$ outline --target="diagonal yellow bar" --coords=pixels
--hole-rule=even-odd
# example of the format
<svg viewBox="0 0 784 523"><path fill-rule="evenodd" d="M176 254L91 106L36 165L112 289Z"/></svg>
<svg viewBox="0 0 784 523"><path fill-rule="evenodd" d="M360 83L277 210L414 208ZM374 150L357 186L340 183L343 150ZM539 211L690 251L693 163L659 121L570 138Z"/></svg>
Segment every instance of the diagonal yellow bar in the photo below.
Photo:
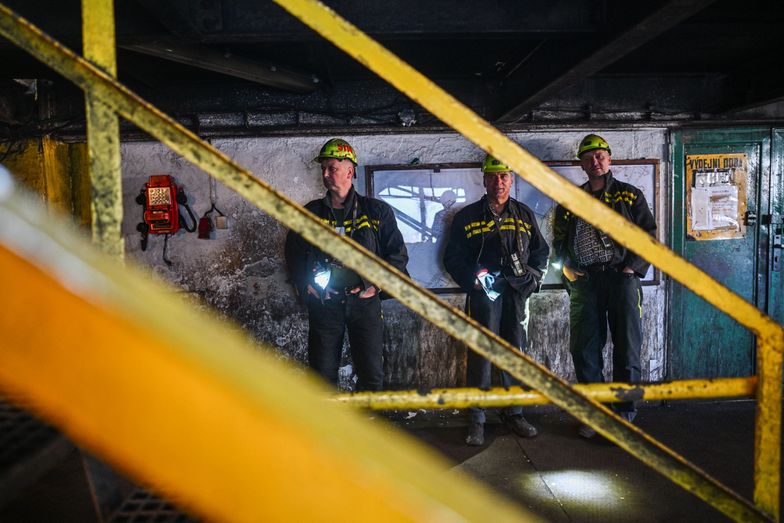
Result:
<svg viewBox="0 0 784 523"><path fill-rule="evenodd" d="M535 388L579 420L587 423L650 466L731 517L742 520L765 520L766 516L755 507L671 450L611 413L607 408L581 395L540 365L526 357L521 357L514 348L455 309L442 302L363 249L342 237L283 195L278 193L153 107L137 97L113 79L80 58L4 7L0 4L0 33L82 88L94 94L125 117L239 193L251 202L366 278L377 282L407 306L530 386Z"/></svg>
<svg viewBox="0 0 784 523"><path fill-rule="evenodd" d="M262 521L390 521L533 521L532 517L465 476L445 473L450 466L424 447L387 426L367 421L361 414L323 400L328 391L316 378L287 366L267 348L256 351L245 336L190 306L171 289L154 284L147 275L100 256L70 230L50 220L35 202L11 191L0 167L0 281L6 313L0 315L3 340L0 344L0 385L6 398L15 399L53 421L76 441L207 521L257 522Z"/></svg>
<svg viewBox="0 0 784 523"><path fill-rule="evenodd" d="M454 98L317 0L274 0L280 5L331 42L424 107L437 117L483 149L508 165L529 183L585 220L607 232L620 243L647 259L686 287L767 341L758 345L758 350L781 353L784 348L784 330L777 323L714 279L578 188L553 171ZM766 423L757 425L757 440L763 447L757 449L756 469L772 471L757 475L764 483L755 485L755 499L765 499L762 508L772 514L779 515L780 469L780 443L773 443L773 438L762 435L781 436L781 395L764 394L761 387L759 410L766 412L757 416Z"/></svg>
<svg viewBox="0 0 784 523"><path fill-rule="evenodd" d="M602 433L681 485L734 517L755 519L762 517L750 504L667 448L644 436L639 429L624 423L607 409L573 392L570 387L534 362L520 358L510 346L457 311L439 301L431 294L417 287L363 249L355 247L283 196L273 191L216 150L128 91L111 78L79 58L6 9L0 7L0 32L84 89L88 90L133 122L178 152L234 189L249 200L367 278L377 281L409 307L425 317L528 384L540 390L554 402L582 421L589 423Z"/></svg>
<svg viewBox="0 0 784 523"><path fill-rule="evenodd" d="M87 92L85 95L88 149L90 164L91 198L91 210L93 241L100 249L119 260L123 260L125 251L122 233L123 206L122 197L119 121L116 113L110 108ZM82 0L82 27L84 54L85 58L116 78L116 57L114 11L114 0Z"/></svg>
<svg viewBox="0 0 784 523"><path fill-rule="evenodd" d="M782 327L711 277L667 248L618 214L599 202L551 169L420 73L398 58L327 7L316 0L276 0L274 1L332 43L428 110L435 116L483 149L508 165L524 179L555 201L568 207L571 211L610 234L620 243L652 262L659 268L755 333L781 331ZM778 346L775 350L782 351L784 347Z"/></svg>
<svg viewBox="0 0 784 523"><path fill-rule="evenodd" d="M335 401L356 407L378 410L421 409L462 409L479 406L486 407L501 407L511 405L538 405L550 403L549 399L537 391L524 389L519 387L483 389L472 388L435 389L427 392L419 391L397 391L342 393L334 396ZM638 400L645 401L691 399L752 397L757 389L757 377L731 378L709 380L682 380L664 383L634 385L621 383L606 383L576 384L574 389L592 399L604 403Z"/></svg>

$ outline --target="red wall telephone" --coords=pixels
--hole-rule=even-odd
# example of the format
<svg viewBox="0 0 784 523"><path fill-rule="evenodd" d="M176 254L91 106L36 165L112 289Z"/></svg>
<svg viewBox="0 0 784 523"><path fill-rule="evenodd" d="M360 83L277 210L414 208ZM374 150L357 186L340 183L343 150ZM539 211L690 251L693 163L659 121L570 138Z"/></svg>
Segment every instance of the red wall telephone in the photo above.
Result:
<svg viewBox="0 0 784 523"><path fill-rule="evenodd" d="M180 228L177 194L177 187L173 182L171 177L167 175L150 176L148 183L146 183L142 192L144 196L144 203L143 220L149 227L149 234L175 234Z"/></svg>
<svg viewBox="0 0 784 523"><path fill-rule="evenodd" d="M141 235L141 250L146 251L149 234L164 234L163 260L171 267L171 262L166 255L169 236L178 232L181 226L189 232L194 232L196 228L196 218L188 204L187 198L184 192L178 189L171 176L167 175L155 175L150 177L136 198L136 202L143 206L143 221L136 226ZM190 216L193 226L189 227L187 221L184 217L180 218L179 205L183 205Z"/></svg>

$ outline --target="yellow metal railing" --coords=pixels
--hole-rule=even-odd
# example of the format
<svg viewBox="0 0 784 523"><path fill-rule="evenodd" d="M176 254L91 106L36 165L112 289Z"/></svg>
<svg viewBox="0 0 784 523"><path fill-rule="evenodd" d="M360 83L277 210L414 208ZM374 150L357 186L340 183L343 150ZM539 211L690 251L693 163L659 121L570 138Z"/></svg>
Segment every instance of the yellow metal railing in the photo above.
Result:
<svg viewBox="0 0 784 523"><path fill-rule="evenodd" d="M122 231L123 206L121 180L121 165L119 131L119 121L115 112L87 91L85 98L86 108L88 154L90 163L91 199L91 221L93 241L103 252L122 260L125 252ZM82 0L82 31L85 58L111 76L116 77L116 53L113 0Z"/></svg>
<svg viewBox="0 0 784 523"><path fill-rule="evenodd" d="M549 399L539 392L518 387L485 389L472 388L434 389L425 394L421 391L395 391L344 393L335 396L335 401L354 406L376 410L420 409L463 409L471 407L496 407L512 405L537 405L551 403ZM608 403L630 401L648 401L690 399L751 397L756 392L757 380L754 376L750 378L731 378L708 380L680 380L667 383L645 384L605 383L575 384L574 389L597 402Z"/></svg>
<svg viewBox="0 0 784 523"><path fill-rule="evenodd" d="M117 83L114 79L72 53L5 8L0 6L0 32L89 93L232 188L265 211L365 277L378 282L403 303L535 389L667 477L737 520L758 520L767 518L761 511L670 450L617 417L605 407L589 399L528 358L519 356L512 347L462 314L416 286L363 249L353 246L304 210L262 182ZM435 115L509 165L540 190L607 232L655 264L757 333L760 354L755 479L755 503L769 514L778 514L781 350L784 338L781 327L696 268L686 262L605 207L592 200L423 77L316 1L278 1L282 6L430 110Z"/></svg>
<svg viewBox="0 0 784 523"><path fill-rule="evenodd" d="M550 169L436 85L317 0L274 0L280 5L335 45L380 76L487 152L500 159L535 187L582 218L612 235L617 241L642 256L694 292L754 332L757 337L758 379L757 399L758 403L755 438L755 504L779 518L782 352L784 348L784 328L692 264L682 258L610 209L604 206Z"/></svg>
<svg viewBox="0 0 784 523"><path fill-rule="evenodd" d="M325 401L330 391L317 378L286 365L270 351L254 351L248 339L236 329L200 312L173 290L150 280L149 274L117 263L116 258L100 254L61 219L53 219L37 200L12 189L8 174L0 166L0 278L4 310L0 315L0 388L2 395L44 416L80 444L206 521L360 521L533 521L529 514L463 475L443 473L451 466L430 450L386 426L369 422L362 414Z"/></svg>

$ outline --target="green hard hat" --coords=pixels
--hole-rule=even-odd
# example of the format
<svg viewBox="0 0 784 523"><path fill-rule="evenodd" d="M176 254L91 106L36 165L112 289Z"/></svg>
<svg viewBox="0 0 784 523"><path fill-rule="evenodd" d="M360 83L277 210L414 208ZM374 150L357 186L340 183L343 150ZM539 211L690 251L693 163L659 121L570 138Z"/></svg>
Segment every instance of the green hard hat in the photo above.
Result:
<svg viewBox="0 0 784 523"><path fill-rule="evenodd" d="M607 152L611 155L611 150L609 145L602 137L595 134L588 134L581 140L577 154L578 159L583 153L594 150L601 149L607 150Z"/></svg>
<svg viewBox="0 0 784 523"><path fill-rule="evenodd" d="M347 159L351 161L354 165L358 164L356 155L353 149L349 143L342 139L334 138L327 141L322 147L318 155L314 160L314 162L319 162L324 159L329 159L331 158L340 160Z"/></svg>
<svg viewBox="0 0 784 523"><path fill-rule="evenodd" d="M487 155L484 161L481 169L483 173L510 172L513 170L508 166L490 155Z"/></svg>

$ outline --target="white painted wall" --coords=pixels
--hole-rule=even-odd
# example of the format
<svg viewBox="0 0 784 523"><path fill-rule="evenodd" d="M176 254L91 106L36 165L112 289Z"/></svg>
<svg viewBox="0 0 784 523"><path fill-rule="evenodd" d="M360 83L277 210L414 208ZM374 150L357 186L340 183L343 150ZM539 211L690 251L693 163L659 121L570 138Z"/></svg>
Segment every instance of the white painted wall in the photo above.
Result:
<svg viewBox="0 0 784 523"><path fill-rule="evenodd" d="M250 332L257 339L276 348L282 356L304 361L306 342L306 318L287 283L282 261L282 245L285 229L225 187L218 184L216 206L229 216L230 229L216 231L212 240L198 240L195 234L179 233L169 240L169 256L175 264L170 269L161 261L162 238L152 237L147 252L140 252L136 225L141 219L141 208L133 200L150 174L171 174L183 186L198 218L210 207L208 176L156 142L129 142L122 145L125 216L123 229L130 258L140 261L155 273L188 292L195 293ZM384 303L387 324L386 343L387 372L391 386L398 388L453 386L462 382L464 348L394 302ZM313 157L330 136L316 136L220 139L212 143L261 179L301 204L323 195L324 190ZM477 162L485 156L481 150L455 133L345 136L359 155L357 188L364 193L364 165L407 164L416 159L421 163ZM566 379L573 379L573 369L568 351L568 306L565 291L545 291L532 297L529 352ZM614 159L661 159L657 215L663 240L666 196L670 169L666 155L666 129L605 130L600 133L612 146ZM643 379L658 380L663 377L665 337L665 284L644 288L644 316ZM569 129L513 133L511 137L542 160L572 160L579 140L593 129ZM462 306L462 295L445 297L456 306ZM344 386L351 373L347 365Z"/></svg>

